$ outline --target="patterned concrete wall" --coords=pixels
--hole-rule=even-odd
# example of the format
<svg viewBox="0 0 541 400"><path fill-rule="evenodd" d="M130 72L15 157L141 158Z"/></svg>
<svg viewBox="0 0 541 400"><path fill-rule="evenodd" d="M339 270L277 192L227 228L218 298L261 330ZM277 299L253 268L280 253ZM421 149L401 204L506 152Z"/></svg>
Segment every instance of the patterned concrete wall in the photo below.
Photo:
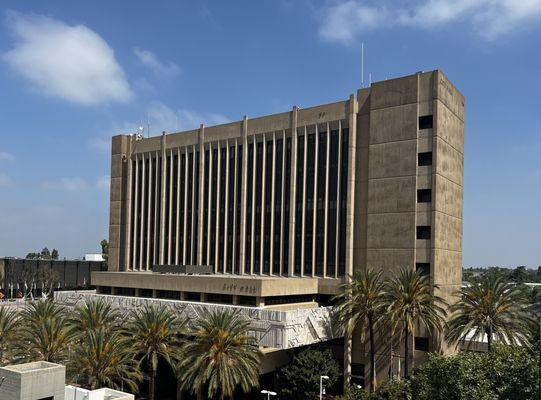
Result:
<svg viewBox="0 0 541 400"><path fill-rule="evenodd" d="M86 292L63 291L65 292L55 292L55 301L72 308L78 303L87 299L94 299L98 298L122 310L140 309L146 305L163 305L172 309L182 318L193 321L205 312L218 309L233 308L251 321L251 328L248 333L257 339L260 346L281 349L287 349L332 339L338 336L333 328L331 320L331 307L323 307L285 311L279 311L260 308L214 304L198 303L183 301L148 298L130 297L114 295L104 295Z"/></svg>

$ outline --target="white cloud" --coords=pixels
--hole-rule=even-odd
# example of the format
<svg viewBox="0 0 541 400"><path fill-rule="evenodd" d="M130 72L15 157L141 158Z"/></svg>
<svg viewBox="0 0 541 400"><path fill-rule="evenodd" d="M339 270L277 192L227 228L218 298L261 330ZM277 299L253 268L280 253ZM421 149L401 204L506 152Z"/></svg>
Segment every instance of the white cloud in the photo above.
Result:
<svg viewBox="0 0 541 400"><path fill-rule="evenodd" d="M15 159L14 155L11 154L11 153L0 151L0 161L11 161Z"/></svg>
<svg viewBox="0 0 541 400"><path fill-rule="evenodd" d="M169 132L189 130L198 128L201 123L208 125L214 125L226 123L230 121L225 115L214 113L201 113L185 109L181 109L175 110L168 107L164 104L159 102L154 102L149 109L149 114L152 132L160 132L165 131Z"/></svg>
<svg viewBox="0 0 541 400"><path fill-rule="evenodd" d="M475 32L486 40L493 40L501 36L520 30L541 19L541 0L423 0L416 2L406 2L395 0L366 1L360 0L346 0L332 3L319 12L322 23L318 34L325 40L333 42L351 43L362 33L367 31L397 27L429 29L434 29L448 24L462 22L470 25Z"/></svg>
<svg viewBox="0 0 541 400"><path fill-rule="evenodd" d="M180 73L180 69L178 65L172 62L167 62L165 63L159 60L157 56L153 53L147 50L140 49L136 47L133 50L140 63L151 70L151 71L157 75L165 77L172 77L177 75Z"/></svg>
<svg viewBox="0 0 541 400"><path fill-rule="evenodd" d="M0 187L7 186L11 185L13 183L12 180L7 174L0 172Z"/></svg>
<svg viewBox="0 0 541 400"><path fill-rule="evenodd" d="M89 187L88 183L83 178L79 177L65 177L55 181L47 181L42 183L43 187L48 189L63 190L73 192L84 190Z"/></svg>
<svg viewBox="0 0 541 400"><path fill-rule="evenodd" d="M9 11L7 22L9 28L16 39L14 47L2 55L2 59L17 73L29 81L34 88L47 95L61 98L67 101L84 104L95 104L114 101L125 102L133 96L123 70L116 60L113 50L102 37L84 25L69 25L61 21L41 15L26 15Z"/></svg>

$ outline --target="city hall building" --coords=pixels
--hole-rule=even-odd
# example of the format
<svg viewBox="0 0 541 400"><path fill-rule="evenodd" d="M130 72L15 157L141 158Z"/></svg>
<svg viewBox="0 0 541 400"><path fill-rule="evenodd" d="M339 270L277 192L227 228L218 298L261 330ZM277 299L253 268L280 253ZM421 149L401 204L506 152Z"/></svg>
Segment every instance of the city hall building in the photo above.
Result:
<svg viewBox="0 0 541 400"><path fill-rule="evenodd" d="M366 266L384 271L389 276L402 267L416 268L429 275L440 296L449 298L461 285L462 257L463 163L464 133L464 98L440 70L372 83L341 101L307 108L293 107L290 111L213 126L147 138L134 135L120 135L112 138L109 263L107 272L94 272L91 277L99 295L125 307L137 307L148 302L164 302L190 318L196 318L200 310L219 307L236 307L253 321L253 332L270 358L262 367L268 371L280 363L281 350L338 338L330 320L330 301L348 277ZM366 363L366 353L361 344L353 342L354 375ZM418 338L417 351L435 346L429 338Z"/></svg>

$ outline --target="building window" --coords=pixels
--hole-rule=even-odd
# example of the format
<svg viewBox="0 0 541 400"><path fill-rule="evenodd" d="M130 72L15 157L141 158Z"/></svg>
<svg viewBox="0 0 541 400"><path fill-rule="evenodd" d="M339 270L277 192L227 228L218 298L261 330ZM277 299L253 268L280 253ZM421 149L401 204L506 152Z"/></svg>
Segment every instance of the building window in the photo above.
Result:
<svg viewBox="0 0 541 400"><path fill-rule="evenodd" d="M422 351L426 352L429 351L429 341L428 337L415 337L414 348L418 351Z"/></svg>
<svg viewBox="0 0 541 400"><path fill-rule="evenodd" d="M432 165L432 152L425 152L421 153L418 153L418 166L428 166Z"/></svg>
<svg viewBox="0 0 541 400"><path fill-rule="evenodd" d="M419 271L422 276L426 276L430 275L430 263L416 263L416 271Z"/></svg>
<svg viewBox="0 0 541 400"><path fill-rule="evenodd" d="M433 115L428 115L424 116L420 116L419 119L419 130L430 129L434 128L433 127Z"/></svg>
<svg viewBox="0 0 541 400"><path fill-rule="evenodd" d="M431 239L431 227L429 226L417 226L416 231L416 235L417 239L422 239L427 240Z"/></svg>
<svg viewBox="0 0 541 400"><path fill-rule="evenodd" d="M365 386L365 368L364 364L356 363L352 363L351 366L352 383L356 385L359 385L364 388Z"/></svg>
<svg viewBox="0 0 541 400"><path fill-rule="evenodd" d="M201 296L200 293L194 292L184 292L184 299L187 301L199 301L201 300Z"/></svg>
<svg viewBox="0 0 541 400"><path fill-rule="evenodd" d="M417 190L417 202L420 203L430 203L432 200L431 193L431 189L421 189Z"/></svg>
<svg viewBox="0 0 541 400"><path fill-rule="evenodd" d="M256 306L256 298L252 296L238 296L238 304L244 306Z"/></svg>

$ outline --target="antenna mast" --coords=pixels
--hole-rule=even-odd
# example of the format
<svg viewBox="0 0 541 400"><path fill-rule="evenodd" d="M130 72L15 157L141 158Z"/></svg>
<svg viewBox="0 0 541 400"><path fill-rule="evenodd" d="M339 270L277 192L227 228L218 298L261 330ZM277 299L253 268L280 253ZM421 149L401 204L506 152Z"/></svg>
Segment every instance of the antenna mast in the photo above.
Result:
<svg viewBox="0 0 541 400"><path fill-rule="evenodd" d="M364 42L361 42L361 88L365 87L364 86Z"/></svg>

